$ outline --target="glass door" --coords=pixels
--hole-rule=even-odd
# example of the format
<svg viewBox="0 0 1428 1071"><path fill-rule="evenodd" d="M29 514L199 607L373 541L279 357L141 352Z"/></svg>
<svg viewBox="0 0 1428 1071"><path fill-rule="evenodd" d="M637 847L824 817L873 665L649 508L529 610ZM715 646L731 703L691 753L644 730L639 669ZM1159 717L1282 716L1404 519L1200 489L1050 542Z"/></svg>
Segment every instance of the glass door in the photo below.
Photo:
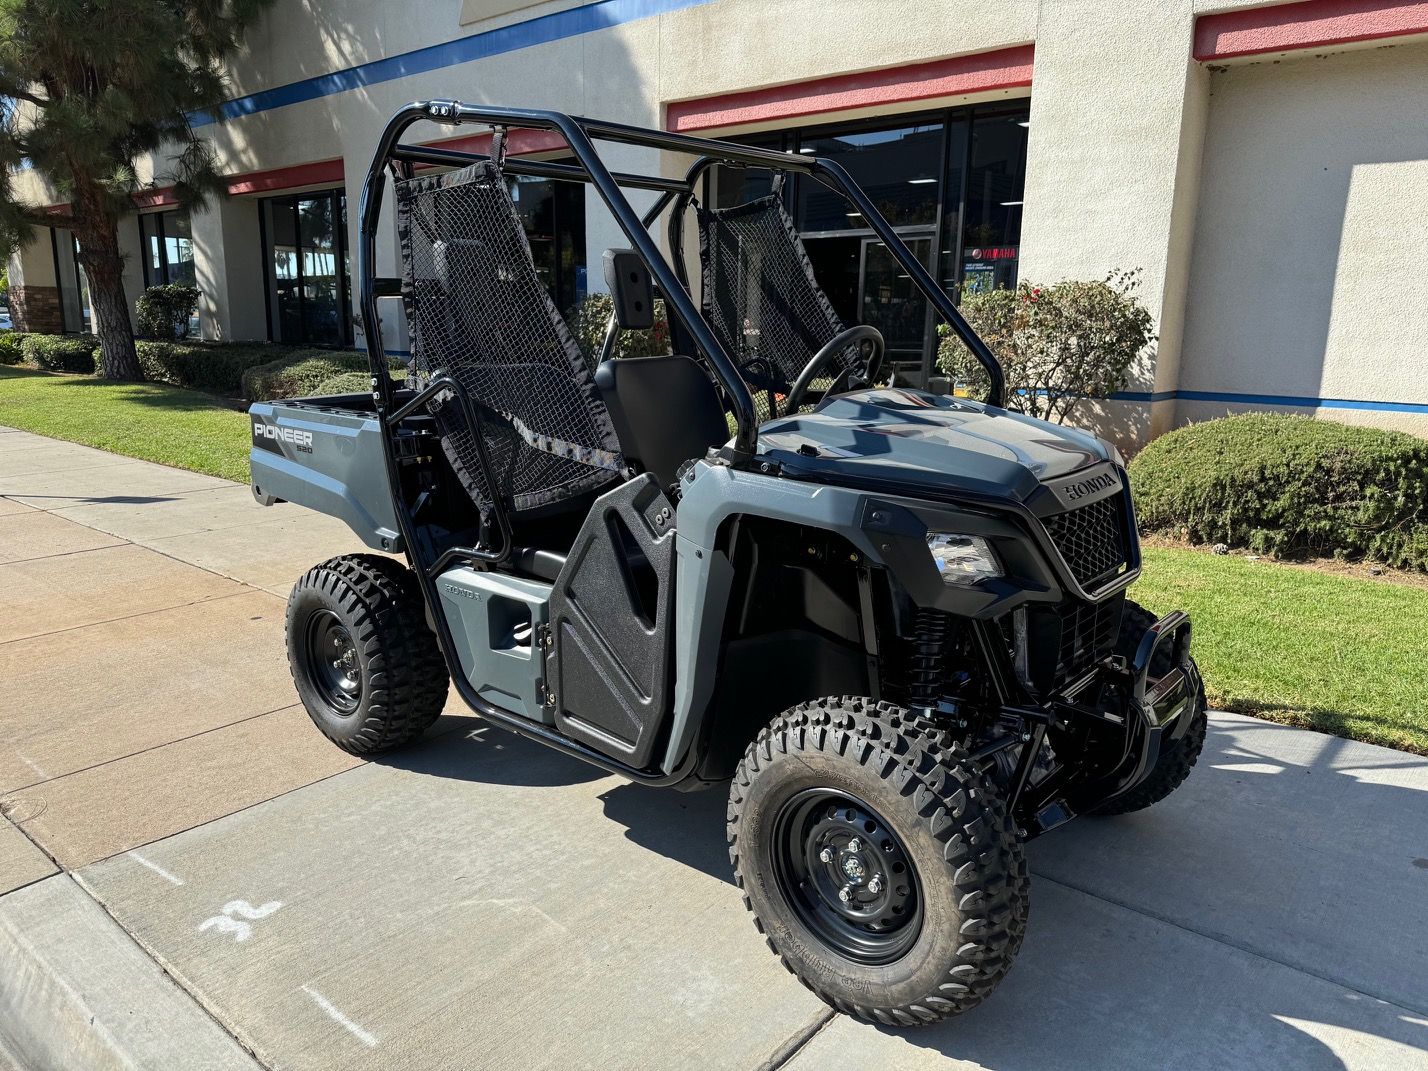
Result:
<svg viewBox="0 0 1428 1071"><path fill-rule="evenodd" d="M899 373L898 382L906 382L913 374L920 377L927 334L928 304L925 296L881 240L874 238L864 238L861 248L859 288L860 299L859 322L875 327L883 334L887 348L884 367ZM931 263L933 236L931 232L901 234L902 239L919 262L926 266Z"/></svg>
<svg viewBox="0 0 1428 1071"><path fill-rule="evenodd" d="M302 341L322 345L340 345L345 341L340 280L338 272L337 226L334 199L329 193L296 200L298 230Z"/></svg>
<svg viewBox="0 0 1428 1071"><path fill-rule="evenodd" d="M351 342L346 231L345 196L341 190L269 199L263 205L271 340L285 343L341 347Z"/></svg>

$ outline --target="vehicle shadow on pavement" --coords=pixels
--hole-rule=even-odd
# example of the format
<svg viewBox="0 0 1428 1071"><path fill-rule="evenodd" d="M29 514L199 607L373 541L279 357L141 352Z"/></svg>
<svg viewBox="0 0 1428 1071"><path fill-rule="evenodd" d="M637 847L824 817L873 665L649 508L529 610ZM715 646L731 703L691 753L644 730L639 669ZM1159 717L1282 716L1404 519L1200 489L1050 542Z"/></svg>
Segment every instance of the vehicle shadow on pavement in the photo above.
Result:
<svg viewBox="0 0 1428 1071"><path fill-rule="evenodd" d="M609 775L589 764L565 755L513 733L486 723L474 715L444 715L424 736L418 745L373 757L374 764L431 776L478 783L530 787L549 787L587 783Z"/></svg>
<svg viewBox="0 0 1428 1071"><path fill-rule="evenodd" d="M721 783L704 790L687 792L657 789L622 782L600 796L606 817L624 827L627 839L650 851L733 885L733 874L726 837L727 785Z"/></svg>

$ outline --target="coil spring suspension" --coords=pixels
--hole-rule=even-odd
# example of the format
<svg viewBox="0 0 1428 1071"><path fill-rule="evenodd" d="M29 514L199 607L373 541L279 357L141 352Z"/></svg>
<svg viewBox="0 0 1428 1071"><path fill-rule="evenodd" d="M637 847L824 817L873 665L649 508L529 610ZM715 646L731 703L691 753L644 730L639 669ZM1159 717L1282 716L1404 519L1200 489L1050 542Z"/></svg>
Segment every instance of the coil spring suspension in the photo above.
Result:
<svg viewBox="0 0 1428 1071"><path fill-rule="evenodd" d="M949 619L947 613L933 609L918 609L914 618L915 634L908 665L908 679L907 696L909 705L916 708L930 708L936 706L943 692L946 648L949 630Z"/></svg>

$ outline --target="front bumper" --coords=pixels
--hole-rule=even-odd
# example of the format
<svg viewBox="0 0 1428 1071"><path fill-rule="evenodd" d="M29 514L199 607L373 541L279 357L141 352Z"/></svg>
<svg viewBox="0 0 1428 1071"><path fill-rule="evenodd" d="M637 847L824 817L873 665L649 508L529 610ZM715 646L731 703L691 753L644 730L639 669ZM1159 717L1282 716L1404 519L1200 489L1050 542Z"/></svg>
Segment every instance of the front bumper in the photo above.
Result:
<svg viewBox="0 0 1428 1071"><path fill-rule="evenodd" d="M1176 611L1163 617L1145 631L1132 660L1109 658L1094 673L1079 683L1074 692L1052 702L1049 721L1069 730L1077 726L1093 725L1094 752L1079 756L1043 782L1022 786L1027 794L1024 811L1030 834L1036 835L1131 791L1153 771L1163 749L1186 734L1193 720L1203 687L1191 655L1191 624L1187 613Z"/></svg>

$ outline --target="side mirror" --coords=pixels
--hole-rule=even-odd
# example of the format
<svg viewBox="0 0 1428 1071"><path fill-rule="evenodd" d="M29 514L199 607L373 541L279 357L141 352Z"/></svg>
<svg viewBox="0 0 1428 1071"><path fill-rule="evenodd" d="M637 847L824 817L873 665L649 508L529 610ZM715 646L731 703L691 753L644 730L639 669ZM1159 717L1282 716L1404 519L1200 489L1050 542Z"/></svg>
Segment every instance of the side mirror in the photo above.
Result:
<svg viewBox="0 0 1428 1071"><path fill-rule="evenodd" d="M607 249L603 255L603 270L606 283L612 297L616 322L621 329L648 329L654 326L654 286L646 265L632 249Z"/></svg>

